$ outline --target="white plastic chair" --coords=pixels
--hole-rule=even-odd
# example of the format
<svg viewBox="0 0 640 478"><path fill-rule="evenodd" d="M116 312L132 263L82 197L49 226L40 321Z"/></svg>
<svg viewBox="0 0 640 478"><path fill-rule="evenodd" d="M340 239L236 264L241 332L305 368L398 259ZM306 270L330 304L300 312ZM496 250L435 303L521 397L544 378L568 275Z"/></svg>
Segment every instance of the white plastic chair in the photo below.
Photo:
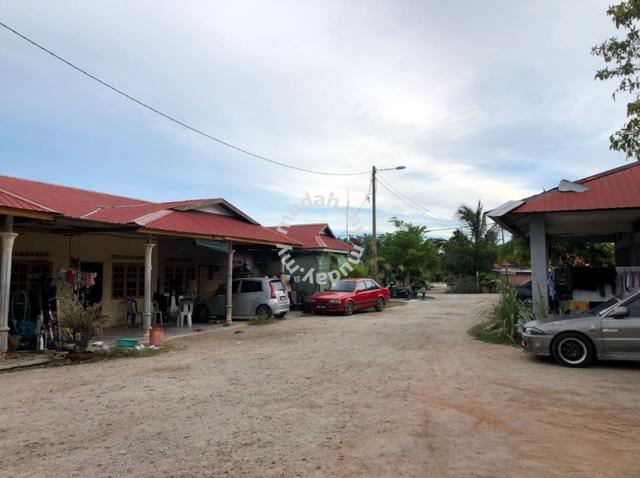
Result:
<svg viewBox="0 0 640 478"><path fill-rule="evenodd" d="M176 296L175 294L171 294L170 299L169 314L171 318L176 318L178 315L178 310L179 312L178 306L176 300Z"/></svg>
<svg viewBox="0 0 640 478"><path fill-rule="evenodd" d="M163 324L163 314L157 301L153 301L152 304L152 315L156 324L158 323Z"/></svg>
<svg viewBox="0 0 640 478"><path fill-rule="evenodd" d="M182 300L180 303L177 322L177 326L182 327L184 323L185 317L187 321L187 326L191 328L192 326L193 302L190 300Z"/></svg>

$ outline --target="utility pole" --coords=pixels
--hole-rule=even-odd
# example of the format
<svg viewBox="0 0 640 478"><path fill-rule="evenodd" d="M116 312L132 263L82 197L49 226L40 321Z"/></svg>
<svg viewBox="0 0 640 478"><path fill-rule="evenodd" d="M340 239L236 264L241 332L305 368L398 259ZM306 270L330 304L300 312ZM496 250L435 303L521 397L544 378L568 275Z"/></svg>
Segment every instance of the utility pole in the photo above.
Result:
<svg viewBox="0 0 640 478"><path fill-rule="evenodd" d="M407 168L404 166L398 166L394 168L387 168L378 170L375 166L372 166L372 175L371 179L372 183L372 227L371 250L372 259L371 262L371 268L372 278L376 281L378 281L377 245L376 210L376 175L378 171L402 170Z"/></svg>
<svg viewBox="0 0 640 478"><path fill-rule="evenodd" d="M375 166L372 166L372 228L371 249L372 261L371 265L372 277L375 281L378 281L377 249L377 242L376 219L376 173L377 171Z"/></svg>

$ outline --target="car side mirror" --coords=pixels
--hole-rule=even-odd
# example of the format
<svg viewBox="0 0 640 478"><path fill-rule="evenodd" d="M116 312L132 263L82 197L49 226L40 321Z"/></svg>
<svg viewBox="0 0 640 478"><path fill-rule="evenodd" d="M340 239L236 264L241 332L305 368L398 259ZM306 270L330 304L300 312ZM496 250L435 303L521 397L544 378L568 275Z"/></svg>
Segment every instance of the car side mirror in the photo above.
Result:
<svg viewBox="0 0 640 478"><path fill-rule="evenodd" d="M626 308L628 307L620 306L614 309L610 315L610 317L615 318L621 318L625 317L629 315L629 310Z"/></svg>

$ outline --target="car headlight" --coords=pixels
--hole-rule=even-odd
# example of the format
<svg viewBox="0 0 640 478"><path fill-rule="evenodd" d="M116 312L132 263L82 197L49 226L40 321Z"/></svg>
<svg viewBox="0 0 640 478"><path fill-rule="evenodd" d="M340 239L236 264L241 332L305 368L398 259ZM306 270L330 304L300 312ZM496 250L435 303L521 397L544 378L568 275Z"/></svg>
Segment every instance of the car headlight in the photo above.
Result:
<svg viewBox="0 0 640 478"><path fill-rule="evenodd" d="M340 304L341 302L341 300L337 299L330 299L329 302L331 304Z"/></svg>
<svg viewBox="0 0 640 478"><path fill-rule="evenodd" d="M527 327L524 329L524 333L528 335L545 335L545 332L535 327Z"/></svg>

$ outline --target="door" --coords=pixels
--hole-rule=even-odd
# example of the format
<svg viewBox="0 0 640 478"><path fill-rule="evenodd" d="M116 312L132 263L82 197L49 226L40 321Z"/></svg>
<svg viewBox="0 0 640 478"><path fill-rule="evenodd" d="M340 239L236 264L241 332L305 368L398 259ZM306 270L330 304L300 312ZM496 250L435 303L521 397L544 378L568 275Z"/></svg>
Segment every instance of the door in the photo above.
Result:
<svg viewBox="0 0 640 478"><path fill-rule="evenodd" d="M605 353L608 356L613 356L621 358L640 359L640 298L636 298L630 302L623 304L629 311L628 316L619 318L609 317L604 318L602 324L602 334Z"/></svg>
<svg viewBox="0 0 640 478"><path fill-rule="evenodd" d="M240 288L238 296L237 315L254 315L257 308L263 300L262 280L255 280L243 279ZM234 308L236 307L234 301Z"/></svg>
<svg viewBox="0 0 640 478"><path fill-rule="evenodd" d="M369 291L367 290L366 281L358 281L356 284L354 302L355 300L355 308L360 309L368 307L369 297Z"/></svg>
<svg viewBox="0 0 640 478"><path fill-rule="evenodd" d="M212 300L212 304L211 311L214 315L221 317L226 315L226 284L222 283L218 288L215 295ZM232 297L233 315L236 315L236 308L238 301L238 293L240 282L239 280L234 280L232 283Z"/></svg>
<svg viewBox="0 0 640 478"><path fill-rule="evenodd" d="M379 295L379 288L375 282L371 280L367 280L365 281L367 288L368 294L369 306L373 307L376 303Z"/></svg>

